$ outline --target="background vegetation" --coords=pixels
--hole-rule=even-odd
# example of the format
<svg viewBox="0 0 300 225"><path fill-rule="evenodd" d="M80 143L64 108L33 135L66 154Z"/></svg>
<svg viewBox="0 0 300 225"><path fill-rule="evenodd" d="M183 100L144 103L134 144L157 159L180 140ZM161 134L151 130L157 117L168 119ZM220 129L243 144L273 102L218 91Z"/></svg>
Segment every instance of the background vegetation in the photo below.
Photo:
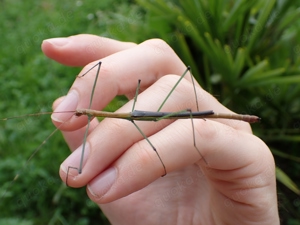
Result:
<svg viewBox="0 0 300 225"><path fill-rule="evenodd" d="M282 224L300 224L300 202L299 193L300 155L299 151L300 133L300 85L300 43L300 17L299 3L291 0L221 1L217 0L153 1L139 0L135 1L107 0L92 2L83 1L65 2L54 0L36 2L28 1L5 0L0 3L1 32L0 53L1 90L0 118L35 112L50 111L53 100L59 96L66 94L80 68L67 68L49 60L40 52L40 45L43 39L60 36L67 36L80 33L91 33L128 41L141 42L149 38L157 37L165 40L171 45L186 64L192 66L193 72L200 84L233 111L259 115L263 118L262 123L253 126L254 132L268 144L274 155L277 166L278 194ZM84 189L80 190L67 188L61 183L57 173L60 164L70 152L58 134L53 136L23 171L23 166L33 151L54 128L46 115L35 118L24 118L0 122L0 197L0 224L98 224L101 217L104 225L107 222L94 203L87 198ZM9 183L18 171L22 171L20 178L15 183ZM115 108L113 103L109 108Z"/></svg>

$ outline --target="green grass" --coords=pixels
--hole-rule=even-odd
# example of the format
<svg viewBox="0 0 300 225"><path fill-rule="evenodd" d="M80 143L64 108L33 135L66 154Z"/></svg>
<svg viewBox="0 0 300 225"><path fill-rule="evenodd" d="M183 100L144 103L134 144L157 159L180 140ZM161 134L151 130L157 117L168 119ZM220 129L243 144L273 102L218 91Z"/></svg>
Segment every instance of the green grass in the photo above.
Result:
<svg viewBox="0 0 300 225"><path fill-rule="evenodd" d="M126 2L114 1L113 5L110 1L75 1L65 2L56 0L44 1L1 1L0 14L0 28L1 32L0 53L0 77L1 81L0 98L0 118L38 112L51 111L52 102L58 97L66 94L73 81L81 68L69 68L58 64L46 58L42 53L40 47L43 39L54 37L74 35L80 33L91 33L100 35L107 34L105 26L99 27L97 20L97 11L113 10L119 5L126 5ZM0 224L78 224L82 225L89 224L108 224L97 205L89 200L84 189L76 189L66 188L62 183L58 174L60 163L71 153L58 131L42 148L29 164L23 172L23 166L34 150L54 129L49 116L41 116L37 117L23 118L0 122L0 196L7 191L0 201ZM18 172L22 172L19 179L10 186L10 182ZM111 110L117 109L114 104L109 106Z"/></svg>

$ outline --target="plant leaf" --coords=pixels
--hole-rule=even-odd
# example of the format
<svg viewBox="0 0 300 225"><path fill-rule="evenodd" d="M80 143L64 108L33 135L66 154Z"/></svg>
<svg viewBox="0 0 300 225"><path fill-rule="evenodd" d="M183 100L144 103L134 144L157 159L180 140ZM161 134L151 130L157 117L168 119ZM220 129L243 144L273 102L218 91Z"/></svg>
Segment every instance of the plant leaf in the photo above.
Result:
<svg viewBox="0 0 300 225"><path fill-rule="evenodd" d="M276 176L278 181L279 181L292 191L297 194L299 195L300 193L300 191L296 184L291 180L287 174L280 169L281 168L276 167Z"/></svg>

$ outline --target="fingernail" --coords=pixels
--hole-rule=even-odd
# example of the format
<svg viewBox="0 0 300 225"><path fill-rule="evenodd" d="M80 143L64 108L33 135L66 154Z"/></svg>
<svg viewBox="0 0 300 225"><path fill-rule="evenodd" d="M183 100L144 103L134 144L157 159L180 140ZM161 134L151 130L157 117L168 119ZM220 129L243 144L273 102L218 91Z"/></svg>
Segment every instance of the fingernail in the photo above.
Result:
<svg viewBox="0 0 300 225"><path fill-rule="evenodd" d="M115 182L117 176L117 172L114 166L105 171L98 177L93 180L87 187L92 195L98 198L100 198L106 194Z"/></svg>
<svg viewBox="0 0 300 225"><path fill-rule="evenodd" d="M47 39L44 41L51 43L51 44L56 46L61 47L69 43L70 41L70 39L68 38L53 38L51 39Z"/></svg>
<svg viewBox="0 0 300 225"><path fill-rule="evenodd" d="M61 165L61 169L67 174L68 172L68 176L73 176L73 177L77 176L79 172L81 159L82 155L82 145L81 145L74 151L73 152ZM82 162L82 166L81 170L83 168L88 158L90 150L89 144L87 142L85 146L84 153ZM74 169L70 169L69 170L67 169L71 167L74 168L78 168L78 170Z"/></svg>
<svg viewBox="0 0 300 225"><path fill-rule="evenodd" d="M71 118L74 114L75 111L78 104L79 96L77 92L78 91L73 90L71 91L70 91L64 99L54 111L52 115L51 116L52 120L62 123L66 121ZM66 111L73 111L68 113Z"/></svg>

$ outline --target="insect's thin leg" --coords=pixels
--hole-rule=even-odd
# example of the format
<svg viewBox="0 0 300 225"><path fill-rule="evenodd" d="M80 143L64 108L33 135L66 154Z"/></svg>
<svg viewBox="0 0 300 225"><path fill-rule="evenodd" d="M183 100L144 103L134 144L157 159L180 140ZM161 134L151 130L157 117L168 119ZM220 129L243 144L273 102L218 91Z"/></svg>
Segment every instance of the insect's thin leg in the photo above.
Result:
<svg viewBox="0 0 300 225"><path fill-rule="evenodd" d="M150 141L148 138L143 132L137 125L133 120L130 120L141 134L144 138L149 144L155 152L157 155L162 165L164 170L164 175L163 173L162 177L166 175L167 173L166 168L159 154L154 146Z"/></svg>
<svg viewBox="0 0 300 225"><path fill-rule="evenodd" d="M82 171L83 161L85 149L86 144L86 140L87 138L90 125L90 123L93 118L92 116L88 115L88 121L87 126L84 137L82 151L80 162L79 168L78 171L79 175ZM91 109L91 107L96 86L100 71L101 65L101 61L97 64L98 66L97 71L95 79L93 86L91 95L90 99L89 108L87 109ZM93 68L96 66L91 67ZM89 72L91 70L90 68Z"/></svg>
<svg viewBox="0 0 300 225"><path fill-rule="evenodd" d="M79 168L78 171L79 175L82 171L83 161L85 149L87 136L88 136L88 133L91 121L93 118L92 116L88 115L88 121L87 126L84 137L82 151L80 162ZM90 99L89 108L87 109L91 109L91 107L96 86L100 71L101 65L101 60L99 63L92 67L93 68L98 65L97 71L95 79L93 86L91 95ZM89 72L91 70L90 68Z"/></svg>
<svg viewBox="0 0 300 225"><path fill-rule="evenodd" d="M87 73L92 69L97 66L98 66L96 75L92 90L92 92L90 98L89 108L87 109L90 109L92 104L93 97L94 95L95 89L99 75L102 62L100 60L99 63L98 63L90 69L84 74L81 76L81 77L85 75Z"/></svg>
<svg viewBox="0 0 300 225"><path fill-rule="evenodd" d="M194 123L193 122L192 111L189 109L186 110L190 112L190 116L192 125L193 139L193 144L195 148L201 157L208 166L208 163L205 158L201 153L196 144L195 135Z"/></svg>
<svg viewBox="0 0 300 225"><path fill-rule="evenodd" d="M199 154L206 164L208 164L205 158L201 153L196 144L195 137L195 132L193 120L192 111L191 109L188 109L184 110L168 114L168 115L158 118L156 121L160 121L161 120L166 119L171 116L174 115L179 114L177 113L188 112L190 113L190 117L192 125L193 137L193 144L195 148ZM204 117L203 119L205 120Z"/></svg>
<svg viewBox="0 0 300 225"><path fill-rule="evenodd" d="M69 172L70 169L73 169L78 171L78 174L81 174L82 173L83 161L84 155L86 144L86 140L87 138L90 125L90 123L93 118L91 115L88 115L88 122L85 132L83 141L82 150L80 161L79 167L68 166L66 177L66 186L68 186L68 182Z"/></svg>
<svg viewBox="0 0 300 225"><path fill-rule="evenodd" d="M69 175L69 171L70 169L74 169L74 170L78 171L80 170L76 167L70 166L69 165L67 169L66 180L66 186L69 187L68 182Z"/></svg>
<svg viewBox="0 0 300 225"><path fill-rule="evenodd" d="M84 76L88 73L93 69L98 66L100 67L102 62L100 60L98 63L93 66L87 71L83 74L77 77L79 77L80 78Z"/></svg>
<svg viewBox="0 0 300 225"><path fill-rule="evenodd" d="M141 80L139 78L138 83L136 90L133 104L132 111L133 112L135 107L135 103L136 104L139 91L140 87Z"/></svg>
<svg viewBox="0 0 300 225"><path fill-rule="evenodd" d="M68 187L68 180L69 170L71 169L76 169L80 175L82 172L83 163L84 155L86 144L86 142L90 126L91 120L94 118L90 115L88 115L88 119L87 126L85 132L83 141L82 150L79 167L78 168L71 166L69 166L67 170L66 180L66 184ZM90 97L89 110L91 107L93 98L96 86L100 71L101 65L101 61L99 61L99 62L82 75L79 77L82 77L88 73L90 71L97 66L98 66L96 75L92 90L92 92Z"/></svg>
<svg viewBox="0 0 300 225"><path fill-rule="evenodd" d="M84 137L82 151L80 162L80 163L78 171L79 175L82 171L83 161L85 148L86 144L86 140L87 138L90 125L91 121L93 118L92 116L88 115L88 121L87 126ZM98 65L97 71L95 79L93 86L91 95L90 99L89 108L87 109L91 109L91 107L96 86L100 71L101 65L101 61L98 63L89 70L88 72L93 68Z"/></svg>
<svg viewBox="0 0 300 225"><path fill-rule="evenodd" d="M188 72L189 70L190 72L190 66L188 66L184 73L181 75L179 79L170 91L160 106L157 111L158 112L160 111L163 106L166 102L167 100L178 85L180 82ZM194 85L194 82L193 83Z"/></svg>
<svg viewBox="0 0 300 225"><path fill-rule="evenodd" d="M192 74L191 69L190 70L190 74L193 86L195 97L196 105L198 113L199 112L199 108L197 94L195 85L194 78Z"/></svg>
<svg viewBox="0 0 300 225"><path fill-rule="evenodd" d="M93 118L92 116L88 115L88 122L84 136L84 138L83 143L81 156L80 163L78 171L79 174L81 174L82 170L84 155L85 148L86 146L86 142L90 126L91 121Z"/></svg>

